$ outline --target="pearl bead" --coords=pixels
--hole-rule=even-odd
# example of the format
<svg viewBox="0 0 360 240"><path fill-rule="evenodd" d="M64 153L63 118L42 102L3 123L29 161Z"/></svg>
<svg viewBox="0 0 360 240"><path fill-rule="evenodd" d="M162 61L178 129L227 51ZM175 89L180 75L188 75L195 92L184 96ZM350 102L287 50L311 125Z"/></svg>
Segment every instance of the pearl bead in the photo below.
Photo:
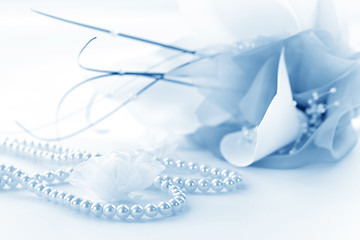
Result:
<svg viewBox="0 0 360 240"><path fill-rule="evenodd" d="M27 187L29 182L31 179L28 175L23 175L20 179L20 183L22 186L23 187Z"/></svg>
<svg viewBox="0 0 360 240"><path fill-rule="evenodd" d="M42 182L43 181L43 177L38 173L36 173L32 175L32 178L36 179L37 181Z"/></svg>
<svg viewBox="0 0 360 240"><path fill-rule="evenodd" d="M62 169L58 169L55 173L55 177L58 181L63 182L68 176L68 174L64 171Z"/></svg>
<svg viewBox="0 0 360 240"><path fill-rule="evenodd" d="M176 197L172 198L178 201L179 201L183 208L183 206L184 206L186 202L185 198L178 196L174 196Z"/></svg>
<svg viewBox="0 0 360 240"><path fill-rule="evenodd" d="M10 188L16 188L19 183L14 177L8 177L6 183L9 187Z"/></svg>
<svg viewBox="0 0 360 240"><path fill-rule="evenodd" d="M118 206L116 211L116 215L121 219L123 220L127 218L129 216L130 212L130 210L128 206L123 204L122 204Z"/></svg>
<svg viewBox="0 0 360 240"><path fill-rule="evenodd" d="M174 189L170 190L169 188L169 193L172 195L176 195L184 193L179 189Z"/></svg>
<svg viewBox="0 0 360 240"><path fill-rule="evenodd" d="M242 184L242 178L241 177L237 175L233 175L232 177L231 175L231 179L235 182L236 188L240 188Z"/></svg>
<svg viewBox="0 0 360 240"><path fill-rule="evenodd" d="M197 186L197 184L195 180L191 179L187 179L185 182L185 189L189 192L194 192L196 190Z"/></svg>
<svg viewBox="0 0 360 240"><path fill-rule="evenodd" d="M232 172L230 170L226 169L224 169L221 173L222 178L226 178L230 176L228 175Z"/></svg>
<svg viewBox="0 0 360 240"><path fill-rule="evenodd" d="M73 168L68 168L65 170L67 175L68 176L73 172Z"/></svg>
<svg viewBox="0 0 360 240"><path fill-rule="evenodd" d="M231 171L228 176L229 177L231 178L232 176L239 175L237 172Z"/></svg>
<svg viewBox="0 0 360 240"><path fill-rule="evenodd" d="M56 163L60 163L61 162L60 155L58 154L54 154L53 159Z"/></svg>
<svg viewBox="0 0 360 240"><path fill-rule="evenodd" d="M235 182L230 178L226 178L224 181L225 186L226 190L231 191L235 190L236 188Z"/></svg>
<svg viewBox="0 0 360 240"><path fill-rule="evenodd" d="M96 217L100 217L102 215L103 211L103 205L100 203L96 203L92 205L91 208L91 214Z"/></svg>
<svg viewBox="0 0 360 240"><path fill-rule="evenodd" d="M5 173L6 166L3 164L1 164L0 167L0 175L4 175Z"/></svg>
<svg viewBox="0 0 360 240"><path fill-rule="evenodd" d="M180 169L184 169L186 166L186 162L181 160L177 160L175 164L176 164L176 167Z"/></svg>
<svg viewBox="0 0 360 240"><path fill-rule="evenodd" d="M104 216L110 219L114 217L116 213L116 207L112 204L106 204L103 209L103 212Z"/></svg>
<svg viewBox="0 0 360 240"><path fill-rule="evenodd" d="M164 181L163 177L159 176L158 175L155 179L153 184L155 188L156 187L158 189L160 189L161 185L165 180Z"/></svg>
<svg viewBox="0 0 360 240"><path fill-rule="evenodd" d="M172 182L173 180L171 176L165 175L163 176L164 180L165 181Z"/></svg>
<svg viewBox="0 0 360 240"><path fill-rule="evenodd" d="M6 175L11 176L13 175L13 173L16 169L16 168L12 166L8 166L5 170Z"/></svg>
<svg viewBox="0 0 360 240"><path fill-rule="evenodd" d="M35 189L36 196L37 195L41 197L42 195L42 190L46 187L42 184L38 184Z"/></svg>
<svg viewBox="0 0 360 240"><path fill-rule="evenodd" d="M167 216L171 215L172 211L171 205L167 202L161 202L161 204L160 202L158 206L159 210L159 211L162 215Z"/></svg>
<svg viewBox="0 0 360 240"><path fill-rule="evenodd" d="M42 191L42 197L43 197L48 200L49 200L49 196L50 194L53 190L53 188L49 187L45 187Z"/></svg>
<svg viewBox="0 0 360 240"><path fill-rule="evenodd" d="M82 159L83 155L83 153L79 152L77 152L74 157L76 161L78 161Z"/></svg>
<svg viewBox="0 0 360 240"><path fill-rule="evenodd" d="M174 160L169 158L165 158L163 161L163 164L168 167L174 167L175 165L175 164Z"/></svg>
<svg viewBox="0 0 360 240"><path fill-rule="evenodd" d="M57 202L60 204L62 204L64 199L66 195L66 193L64 192L60 192L58 193L56 199L57 197Z"/></svg>
<svg viewBox="0 0 360 240"><path fill-rule="evenodd" d="M189 164L188 162L188 167L190 172L193 173L197 172L199 168L199 165L197 163L191 162Z"/></svg>
<svg viewBox="0 0 360 240"><path fill-rule="evenodd" d="M13 172L13 176L15 179L15 180L19 181L22 175L24 175L24 172L21 170L17 170Z"/></svg>
<svg viewBox="0 0 360 240"><path fill-rule="evenodd" d="M40 182L34 179L33 179L29 181L28 184L28 189L33 192L35 192L35 189L36 187L39 183Z"/></svg>
<svg viewBox="0 0 360 240"><path fill-rule="evenodd" d="M185 181L184 178L180 177L175 177L173 180L173 184L181 188L185 187L184 186Z"/></svg>
<svg viewBox="0 0 360 240"><path fill-rule="evenodd" d="M212 178L220 178L221 176L221 170L218 168L213 168L211 169L211 173L210 173Z"/></svg>
<svg viewBox="0 0 360 240"><path fill-rule="evenodd" d="M169 203L171 206L173 212L176 213L180 211L182 206L181 207L181 203L177 200L175 199L171 199L170 198Z"/></svg>
<svg viewBox="0 0 360 240"><path fill-rule="evenodd" d="M84 214L89 214L91 210L92 202L89 200L85 200L81 202L80 205L80 212Z"/></svg>
<svg viewBox="0 0 360 240"><path fill-rule="evenodd" d="M66 194L66 195L63 200L63 204L66 206L70 206L72 200L75 196L71 194Z"/></svg>
<svg viewBox="0 0 360 240"><path fill-rule="evenodd" d="M172 185L171 187L170 185L169 192L177 191L180 191L180 187L176 185Z"/></svg>
<svg viewBox="0 0 360 240"><path fill-rule="evenodd" d="M198 182L198 187L200 191L204 193L208 191L210 188L210 183L209 181L204 179L200 179Z"/></svg>
<svg viewBox="0 0 360 240"><path fill-rule="evenodd" d="M82 199L78 197L76 197L72 199L70 203L70 205L71 209L75 210L79 210L80 208L80 204L82 203Z"/></svg>
<svg viewBox="0 0 360 240"><path fill-rule="evenodd" d="M167 181L164 181L161 185L161 191L167 193L170 187L174 185L173 184Z"/></svg>
<svg viewBox="0 0 360 240"><path fill-rule="evenodd" d="M130 210L130 215L135 219L139 219L144 215L144 211L142 207L140 205L136 204L137 205L133 205Z"/></svg>
<svg viewBox="0 0 360 240"><path fill-rule="evenodd" d="M210 172L210 167L206 165L201 165L199 169L199 171L200 175L205 177L208 176L209 176Z"/></svg>
<svg viewBox="0 0 360 240"><path fill-rule="evenodd" d="M57 202L57 198L58 192L57 190L52 190L49 195L49 200L52 202L56 203Z"/></svg>
<svg viewBox="0 0 360 240"><path fill-rule="evenodd" d="M223 188L224 186L222 181L218 179L213 179L211 182L211 186L214 191L216 192L220 192Z"/></svg>
<svg viewBox="0 0 360 240"><path fill-rule="evenodd" d="M156 216L157 215L159 210L158 211L158 207L154 204L147 204L145 207L144 211L146 216L150 217L151 218Z"/></svg>
<svg viewBox="0 0 360 240"><path fill-rule="evenodd" d="M186 199L186 195L181 191L174 193L173 196L179 196L184 198L185 199Z"/></svg>
<svg viewBox="0 0 360 240"><path fill-rule="evenodd" d="M54 181L55 179L55 175L52 171L48 171L44 173L44 177L43 177L46 182L50 183Z"/></svg>
<svg viewBox="0 0 360 240"><path fill-rule="evenodd" d="M6 183L6 180L2 178L4 177L0 176L0 189L5 187Z"/></svg>

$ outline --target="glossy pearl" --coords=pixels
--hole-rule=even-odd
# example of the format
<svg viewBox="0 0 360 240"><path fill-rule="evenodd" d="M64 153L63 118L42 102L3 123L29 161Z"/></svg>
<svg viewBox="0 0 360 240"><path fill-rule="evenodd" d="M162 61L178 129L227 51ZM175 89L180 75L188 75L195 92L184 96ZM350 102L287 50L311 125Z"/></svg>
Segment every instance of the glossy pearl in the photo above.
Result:
<svg viewBox="0 0 360 240"><path fill-rule="evenodd" d="M190 192L194 192L196 190L197 186L197 182L195 180L191 179L187 179L185 182L185 186L184 186L187 191Z"/></svg>
<svg viewBox="0 0 360 240"><path fill-rule="evenodd" d="M163 176L164 181L172 182L173 180L174 179L170 176L166 175Z"/></svg>
<svg viewBox="0 0 360 240"><path fill-rule="evenodd" d="M232 177L231 175L231 179L235 182L236 188L240 188L242 185L242 179L241 177L237 175L233 175Z"/></svg>
<svg viewBox="0 0 360 240"><path fill-rule="evenodd" d="M228 175L232 172L230 170L226 169L224 169L221 173L222 178L224 178L224 179L228 177L230 176Z"/></svg>
<svg viewBox="0 0 360 240"><path fill-rule="evenodd" d="M135 219L139 219L144 215L144 211L142 207L140 205L136 204L137 205L133 205L130 210L130 215Z"/></svg>
<svg viewBox="0 0 360 240"><path fill-rule="evenodd" d="M116 215L121 219L123 220L127 218L129 216L130 212L130 210L128 206L123 204L122 204L118 206L116 211Z"/></svg>
<svg viewBox="0 0 360 240"><path fill-rule="evenodd" d="M34 175L33 173L32 178L40 182L44 181L43 180L43 177L38 173L35 174Z"/></svg>
<svg viewBox="0 0 360 240"><path fill-rule="evenodd" d="M55 177L58 181L63 182L68 176L68 174L64 171L60 169L55 172Z"/></svg>
<svg viewBox="0 0 360 240"><path fill-rule="evenodd" d="M181 191L179 192L177 192L172 195L174 196L178 196L183 198L186 199L186 195Z"/></svg>
<svg viewBox="0 0 360 240"><path fill-rule="evenodd" d="M161 202L161 204L160 202L158 206L159 210L159 211L162 215L167 216L171 215L172 211L171 205L167 202Z"/></svg>
<svg viewBox="0 0 360 240"><path fill-rule="evenodd" d="M164 181L161 185L161 191L167 193L170 187L174 185L168 181Z"/></svg>
<svg viewBox="0 0 360 240"><path fill-rule="evenodd" d="M35 195L42 196L42 190L46 187L42 184L38 184L35 188L35 192L37 194Z"/></svg>
<svg viewBox="0 0 360 240"><path fill-rule="evenodd" d="M198 171L199 167L199 165L197 163L191 162L189 163L188 164L188 168L191 173L196 173Z"/></svg>
<svg viewBox="0 0 360 240"><path fill-rule="evenodd" d="M231 178L233 176L240 175L236 172L232 171L229 173L229 177Z"/></svg>
<svg viewBox="0 0 360 240"><path fill-rule="evenodd" d="M33 192L35 192L35 189L36 187L39 183L39 181L33 179L29 181L28 184L28 189Z"/></svg>
<svg viewBox="0 0 360 240"><path fill-rule="evenodd" d="M52 202L57 203L57 196L59 192L56 190L52 190L49 195L49 200Z"/></svg>
<svg viewBox="0 0 360 240"><path fill-rule="evenodd" d="M4 179L0 176L0 189L5 187L6 184L6 180Z"/></svg>
<svg viewBox="0 0 360 240"><path fill-rule="evenodd" d="M12 166L8 166L5 170L5 172L8 176L12 176L13 172L17 169L16 168Z"/></svg>
<svg viewBox="0 0 360 240"><path fill-rule="evenodd" d="M13 172L13 176L15 179L15 180L19 181L21 178L25 173L21 170L17 170Z"/></svg>
<svg viewBox="0 0 360 240"><path fill-rule="evenodd" d="M180 191L180 187L179 186L175 184L175 185L170 186L169 191L170 192L176 191Z"/></svg>
<svg viewBox="0 0 360 240"><path fill-rule="evenodd" d="M180 211L182 207L180 202L178 200L174 199L170 199L169 202L169 203L171 206L173 212L176 213Z"/></svg>
<svg viewBox="0 0 360 240"><path fill-rule="evenodd" d="M0 175L4 175L5 173L6 166L3 164L1 164L0 167Z"/></svg>
<svg viewBox="0 0 360 240"><path fill-rule="evenodd" d="M155 179L153 184L155 188L156 187L158 189L160 189L162 183L165 181L163 177L159 176L158 175Z"/></svg>
<svg viewBox="0 0 360 240"><path fill-rule="evenodd" d="M71 194L66 194L66 195L63 200L63 204L66 206L70 206L72 200L75 196Z"/></svg>
<svg viewBox="0 0 360 240"><path fill-rule="evenodd" d="M100 217L102 215L103 211L103 205L100 203L96 203L92 205L91 210L91 214L96 217Z"/></svg>
<svg viewBox="0 0 360 240"><path fill-rule="evenodd" d="M236 189L236 185L234 181L230 178L226 178L224 181L224 183L226 190L231 191L235 190Z"/></svg>
<svg viewBox="0 0 360 240"><path fill-rule="evenodd" d="M206 165L201 165L199 169L199 172L201 176L206 177L210 175L210 167Z"/></svg>
<svg viewBox="0 0 360 240"><path fill-rule="evenodd" d="M221 176L221 169L217 168L212 168L210 173L212 178L220 178Z"/></svg>
<svg viewBox="0 0 360 240"><path fill-rule="evenodd" d="M114 218L114 217L116 213L116 207L112 204L106 204L103 209L103 213L105 217L110 218L108 219Z"/></svg>
<svg viewBox="0 0 360 240"><path fill-rule="evenodd" d="M174 160L169 158L165 158L163 161L163 164L167 167L174 167L175 165L175 164Z"/></svg>
<svg viewBox="0 0 360 240"><path fill-rule="evenodd" d="M89 214L91 210L92 202L89 200L83 200L80 204L80 212L84 214Z"/></svg>
<svg viewBox="0 0 360 240"><path fill-rule="evenodd" d="M187 163L186 162L181 160L177 160L175 163L177 168L182 169L184 169L186 167Z"/></svg>
<svg viewBox="0 0 360 240"><path fill-rule="evenodd" d="M185 183L185 182L184 178L180 177L175 177L173 180L173 184L181 188L183 188Z"/></svg>
<svg viewBox="0 0 360 240"><path fill-rule="evenodd" d="M200 179L198 182L198 188L201 192L205 193L206 192L210 189L210 185L211 185L209 181L204 179Z"/></svg>
<svg viewBox="0 0 360 240"><path fill-rule="evenodd" d="M53 188L49 187L45 187L42 191L42 197L43 197L48 200L49 198L50 193L53 191Z"/></svg>
<svg viewBox="0 0 360 240"><path fill-rule="evenodd" d="M44 173L43 177L46 182L51 183L55 180L55 174L53 172L49 171L48 171Z"/></svg>
<svg viewBox="0 0 360 240"><path fill-rule="evenodd" d="M184 204L185 206L186 200L182 197L178 196L174 196L176 197L172 198L178 201L179 201L183 208Z"/></svg>
<svg viewBox="0 0 360 240"><path fill-rule="evenodd" d="M8 177L6 183L9 187L10 188L16 188L19 183L14 177Z"/></svg>
<svg viewBox="0 0 360 240"><path fill-rule="evenodd" d="M76 197L72 199L70 205L71 209L75 210L79 210L80 208L80 204L82 203L82 199L78 197Z"/></svg>
<svg viewBox="0 0 360 240"><path fill-rule="evenodd" d="M156 216L157 215L159 210L158 211L158 207L154 204L147 204L144 209L145 215L151 218Z"/></svg>
<svg viewBox="0 0 360 240"><path fill-rule="evenodd" d="M23 175L20 179L20 183L22 186L23 187L27 187L29 182L31 179L28 175Z"/></svg>
<svg viewBox="0 0 360 240"><path fill-rule="evenodd" d="M57 202L60 204L62 204L64 199L66 195L66 193L64 192L59 192L57 195Z"/></svg>
<svg viewBox="0 0 360 240"><path fill-rule="evenodd" d="M184 193L179 189L174 189L170 190L169 188L169 193L172 195L176 195Z"/></svg>
<svg viewBox="0 0 360 240"><path fill-rule="evenodd" d="M211 182L211 186L214 191L216 192L220 192L224 187L224 185L222 181L218 179L213 179Z"/></svg>

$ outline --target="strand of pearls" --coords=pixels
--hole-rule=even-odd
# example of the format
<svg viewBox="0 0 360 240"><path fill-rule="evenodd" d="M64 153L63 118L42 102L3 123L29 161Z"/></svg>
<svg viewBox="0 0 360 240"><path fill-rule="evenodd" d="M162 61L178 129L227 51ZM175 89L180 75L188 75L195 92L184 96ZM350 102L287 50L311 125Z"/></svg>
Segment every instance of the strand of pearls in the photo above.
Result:
<svg viewBox="0 0 360 240"><path fill-rule="evenodd" d="M28 157L40 161L46 161L60 165L60 164L64 164L75 163L85 161L92 157L98 154L92 154L88 152L77 149L64 148L61 146L55 144L51 144L44 142L40 142L12 139L7 138L0 142L0 151L7 153L14 153L19 156L24 157Z"/></svg>
<svg viewBox="0 0 360 240"><path fill-rule="evenodd" d="M157 204L151 203L144 206L137 204L135 204L130 207L125 204L115 205L110 202L100 203L102 202L93 202L87 199L83 199L73 194L60 191L30 176L23 171L11 165L0 164L0 189L9 189L20 188L25 189L50 202L61 205L85 214L90 214L96 217L100 217L104 216L105 218L112 219L116 217L121 220L130 219L137 220L142 219L149 219L157 217L164 217L179 213L185 205L186 197L181 188L168 181L163 182L160 187L161 191L168 194L170 196L170 200L161 202ZM70 172L64 170L64 174L56 175L54 181L53 179L49 182L64 182L70 173ZM44 180L48 182L45 178Z"/></svg>
<svg viewBox="0 0 360 240"><path fill-rule="evenodd" d="M169 195L170 199L157 204L151 203L144 206L137 204L130 206L123 204L115 205L110 202L93 202L87 199L83 199L73 194L57 190L52 186L57 184L66 182L73 169L58 169L54 171L47 171L43 173L35 173L31 175L26 174L23 170L18 169L11 165L0 164L0 189L25 189L50 202L67 207L85 214L90 214L96 217L104 217L110 219L116 218L122 220L130 219L134 220L145 219L151 219L157 217L165 217L170 215L179 213L185 205L186 201L186 196L184 192L191 193L198 192L202 193L211 192L232 191L240 188L242 184L242 178L238 173L227 169L212 168L207 165L200 165L193 162L187 163L181 160L174 160L169 158L157 159L169 169L195 174L199 174L201 178L188 178L176 176L175 177L166 175L158 176L154 181L154 187ZM63 164L76 163L87 160L93 156L99 156L99 154L92 154L88 152L79 150L73 150L56 145L51 145L47 143L6 139L0 143L0 151L6 153L15 153L15 155L45 161L59 165Z"/></svg>
<svg viewBox="0 0 360 240"><path fill-rule="evenodd" d="M213 168L207 165L200 165L194 162L187 163L186 161L180 160L175 161L169 158L165 158L160 160L167 168L190 173L191 174L198 174L202 177L198 178L193 178L191 177L187 178L176 176L177 177L167 175L159 176L155 179L154 184L155 188L160 188L162 182L167 181L172 183L177 186L185 190L186 192L191 193L197 192L204 193L214 191L212 192L232 191L238 189L242 187L242 178L240 174L234 171L227 169Z"/></svg>

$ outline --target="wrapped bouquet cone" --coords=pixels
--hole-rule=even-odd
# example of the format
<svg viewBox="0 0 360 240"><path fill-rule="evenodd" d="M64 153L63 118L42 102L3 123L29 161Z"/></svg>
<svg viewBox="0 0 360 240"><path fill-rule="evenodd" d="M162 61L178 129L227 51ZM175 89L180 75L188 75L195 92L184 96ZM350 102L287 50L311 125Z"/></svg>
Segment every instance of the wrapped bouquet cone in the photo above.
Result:
<svg viewBox="0 0 360 240"><path fill-rule="evenodd" d="M301 135L303 123L303 117L301 117L300 112L295 105L293 99L286 66L284 59L284 50L282 50L278 66L277 85L277 91L259 125L252 128L244 128L240 131L235 132L225 135L221 142L220 148L222 154L227 161L234 165L244 167L250 165L255 162L276 151L296 140Z"/></svg>

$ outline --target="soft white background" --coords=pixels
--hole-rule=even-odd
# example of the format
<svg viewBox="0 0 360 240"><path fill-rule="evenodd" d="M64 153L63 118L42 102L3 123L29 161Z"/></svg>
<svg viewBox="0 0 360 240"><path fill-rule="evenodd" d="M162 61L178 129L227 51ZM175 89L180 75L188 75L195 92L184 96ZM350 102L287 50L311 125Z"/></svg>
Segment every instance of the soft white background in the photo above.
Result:
<svg viewBox="0 0 360 240"><path fill-rule="evenodd" d="M245 187L241 192L212 196L190 195L188 208L183 214L159 221L142 223L128 223L104 221L78 214L58 206L42 201L35 196L24 192L0 192L0 239L182 239L186 238L203 239L215 239L228 237L239 239L359 239L360 209L360 144L341 162L332 165L310 166L305 168L292 170L274 170L249 167L241 170L245 180ZM31 128L53 121L57 102L66 90L89 75L77 66L76 57L83 44L93 36L103 36L99 33L62 23L35 14L28 9L33 8L50 12L57 15L96 25L120 30L123 32L166 42L173 42L184 36L188 30L178 18L176 2L163 0L149 1L138 0L132 1L10 1L0 0L0 136L17 133L24 135L14 123L14 119ZM98 128L109 130L107 134L100 135L91 131L64 142L67 145L100 152L110 151L118 147L137 141L145 128L125 111L121 111L102 124ZM356 1L336 1L349 14L351 23L350 40L353 46L357 47L360 41L357 37L358 22ZM118 39L120 48L114 50L112 58L117 54L122 58L139 55L149 48ZM195 160L221 167L230 166L207 153L199 151L186 151L181 154L185 160ZM72 97L76 105L89 100L85 90ZM102 44L103 50L94 53L105 61L110 49ZM32 167L22 161L1 156L4 161L16 161L15 165ZM51 130L36 132L43 136L54 136ZM306 4L299 7L306 16ZM73 107L71 102L63 107L67 109ZM108 105L116 104L109 100ZM298 1L291 1L300 6ZM80 119L71 119L75 122Z"/></svg>

